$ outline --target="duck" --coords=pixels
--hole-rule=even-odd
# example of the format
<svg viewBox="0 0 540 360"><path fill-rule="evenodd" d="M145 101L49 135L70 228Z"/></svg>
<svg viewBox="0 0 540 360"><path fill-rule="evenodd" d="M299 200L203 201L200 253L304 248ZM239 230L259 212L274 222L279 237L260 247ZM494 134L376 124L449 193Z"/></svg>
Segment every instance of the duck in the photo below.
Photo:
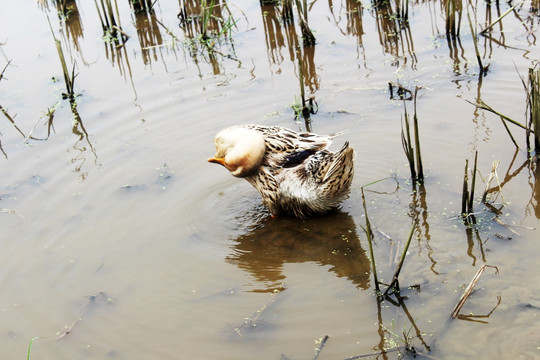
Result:
<svg viewBox="0 0 540 360"><path fill-rule="evenodd" d="M232 126L220 131L214 138L216 153L207 162L220 164L234 176L247 180L261 195L263 204L267 207L273 218L284 214L303 219L312 216L324 214L339 207L341 203L349 197L351 185L354 174L354 151L347 140L339 151L333 152L328 149L335 137L346 132L341 132L328 135L319 135L309 132L297 132L283 127L249 124Z"/></svg>

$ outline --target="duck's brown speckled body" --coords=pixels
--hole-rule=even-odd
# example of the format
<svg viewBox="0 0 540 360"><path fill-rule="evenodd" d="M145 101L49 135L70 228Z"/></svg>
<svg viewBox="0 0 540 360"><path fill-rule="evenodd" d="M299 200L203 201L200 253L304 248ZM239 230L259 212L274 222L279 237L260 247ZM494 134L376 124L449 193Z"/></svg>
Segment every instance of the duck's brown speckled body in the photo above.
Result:
<svg viewBox="0 0 540 360"><path fill-rule="evenodd" d="M243 125L224 129L215 136L216 155L208 161L222 164L235 176L244 178L254 186L262 196L263 202L274 216L285 213L302 218L312 215L324 213L335 208L348 197L354 172L353 165L354 152L347 142L337 153L330 152L327 148L338 133L325 136L311 133L298 133L288 129L276 126L270 127L258 125Z"/></svg>

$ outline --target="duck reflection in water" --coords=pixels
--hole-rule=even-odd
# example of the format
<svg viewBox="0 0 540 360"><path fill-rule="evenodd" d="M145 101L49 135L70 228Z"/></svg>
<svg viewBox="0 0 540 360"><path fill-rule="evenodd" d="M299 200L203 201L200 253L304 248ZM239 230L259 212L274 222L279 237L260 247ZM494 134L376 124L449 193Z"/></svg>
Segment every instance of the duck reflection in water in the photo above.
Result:
<svg viewBox="0 0 540 360"><path fill-rule="evenodd" d="M336 211L326 216L316 217L302 221L294 218L281 218L279 222L269 217L261 218L245 233L236 238L233 253L226 257L226 261L237 266L251 274L256 280L267 285L264 289L254 291L269 292L279 288L286 277L283 273L283 264L294 263L313 262L322 266L331 265L330 271L334 273L339 277L344 277L348 279L359 288L367 289L369 285L370 266L369 261L357 235L355 223L349 214L340 211Z"/></svg>

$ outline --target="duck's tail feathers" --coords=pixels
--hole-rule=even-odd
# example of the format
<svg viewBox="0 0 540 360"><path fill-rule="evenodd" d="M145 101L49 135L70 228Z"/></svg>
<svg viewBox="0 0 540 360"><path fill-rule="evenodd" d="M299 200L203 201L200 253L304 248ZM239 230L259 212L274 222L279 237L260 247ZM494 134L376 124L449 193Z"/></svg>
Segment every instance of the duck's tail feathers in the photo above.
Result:
<svg viewBox="0 0 540 360"><path fill-rule="evenodd" d="M349 146L348 140L341 149L335 155L332 163L328 169L322 180L323 184L331 181L335 178L338 181L347 181L347 179L352 180L353 170L353 162L355 155L353 148Z"/></svg>

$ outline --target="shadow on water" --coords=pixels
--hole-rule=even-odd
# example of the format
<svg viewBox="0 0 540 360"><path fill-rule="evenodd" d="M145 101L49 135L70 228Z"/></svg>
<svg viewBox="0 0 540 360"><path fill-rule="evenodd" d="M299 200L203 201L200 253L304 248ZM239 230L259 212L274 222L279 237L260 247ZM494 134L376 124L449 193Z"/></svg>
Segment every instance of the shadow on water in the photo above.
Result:
<svg viewBox="0 0 540 360"><path fill-rule="evenodd" d="M264 284L264 288L254 291L259 292L271 292L276 289L281 289L286 276L283 272L284 264L291 263L313 262L323 266L331 265L329 270L339 277L344 277L348 279L359 288L366 290L369 286L370 265L365 251L361 246L353 218L349 214L342 212L337 212L330 215L303 221L292 218L281 218L275 219L268 217L261 219L247 232L234 239L233 253L226 257L226 261L237 266L251 274L256 280Z"/></svg>

